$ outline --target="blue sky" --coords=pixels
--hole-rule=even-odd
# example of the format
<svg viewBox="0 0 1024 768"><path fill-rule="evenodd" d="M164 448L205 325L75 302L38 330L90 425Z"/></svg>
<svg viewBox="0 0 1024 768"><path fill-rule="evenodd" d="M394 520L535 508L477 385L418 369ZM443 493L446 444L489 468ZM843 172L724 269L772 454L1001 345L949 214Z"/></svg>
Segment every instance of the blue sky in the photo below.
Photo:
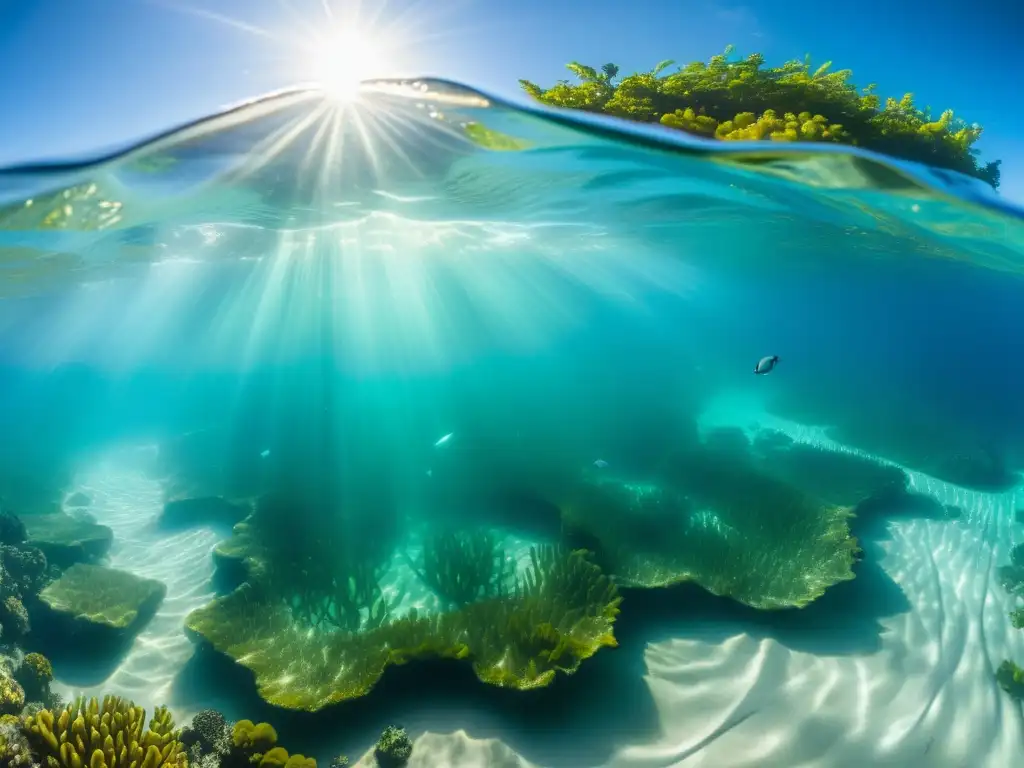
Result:
<svg viewBox="0 0 1024 768"><path fill-rule="evenodd" d="M665 57L685 62L708 57L733 42L740 53L762 51L771 64L810 53L816 62L832 59L837 67L853 69L858 85L876 81L885 96L914 91L919 103L948 108L986 127L980 146L986 159L1003 158L1003 195L1024 203L1024 140L1021 136L1019 34L1024 27L1024 7L1006 0L978 0L969 4L924 0L861 0L855 4L736 3L729 0L514 0L389 0L362 0L359 26L372 27L380 41L376 75L429 74L446 76L501 94L518 94L518 77L548 85L565 75L564 63L574 59L595 65L614 60L626 72L648 68ZM358 13L351 0L0 0L0 164L41 158L78 157L143 136L249 96L314 77L311 36L332 28L321 3L330 3L338 18Z"/></svg>

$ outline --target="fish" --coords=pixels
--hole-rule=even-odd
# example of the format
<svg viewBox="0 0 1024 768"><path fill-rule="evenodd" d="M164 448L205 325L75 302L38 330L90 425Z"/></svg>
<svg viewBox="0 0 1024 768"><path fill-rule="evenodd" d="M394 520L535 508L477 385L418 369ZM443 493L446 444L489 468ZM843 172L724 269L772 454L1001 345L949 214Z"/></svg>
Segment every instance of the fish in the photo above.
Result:
<svg viewBox="0 0 1024 768"><path fill-rule="evenodd" d="M270 449L264 449L260 454L261 458L265 458L269 457L270 453Z"/></svg>
<svg viewBox="0 0 1024 768"><path fill-rule="evenodd" d="M779 361L779 357L774 355L764 357L760 360L755 367L754 372L757 375L762 375L770 373L775 367Z"/></svg>
<svg viewBox="0 0 1024 768"><path fill-rule="evenodd" d="M435 442L434 447L440 447L446 444L450 441L454 434L455 433L448 433L443 436Z"/></svg>
<svg viewBox="0 0 1024 768"><path fill-rule="evenodd" d="M609 466L608 462L602 459L598 459L593 462L593 466L599 469L604 469Z"/></svg>

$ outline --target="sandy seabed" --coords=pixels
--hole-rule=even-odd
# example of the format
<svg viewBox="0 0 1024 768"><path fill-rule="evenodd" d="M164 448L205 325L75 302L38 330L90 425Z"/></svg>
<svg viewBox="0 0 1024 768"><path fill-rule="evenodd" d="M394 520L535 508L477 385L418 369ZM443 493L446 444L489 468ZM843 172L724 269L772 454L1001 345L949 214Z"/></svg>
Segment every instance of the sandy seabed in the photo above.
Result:
<svg viewBox="0 0 1024 768"><path fill-rule="evenodd" d="M467 706L433 708L428 694L402 719L416 740L411 768L539 767L686 768L861 768L869 766L912 768L1008 768L1024 761L1024 718L1019 707L995 684L994 672L1004 658L1024 659L1024 631L1013 629L1008 617L1014 600L999 587L995 568L1008 561L1011 546L1024 540L1024 526L1014 522L1014 509L1024 506L1024 490L995 495L969 491L911 471L912 489L965 510L956 520L892 519L885 534L864 548L893 590L895 609L879 612L867 641L838 636L835 643L797 640L745 618L685 616L641 639L642 664L635 665L636 686L645 689L654 728L606 727L602 733L610 745L601 758L585 746L586 734L571 732L503 735L501 724ZM166 583L168 590L163 605L110 675L83 687L58 676L54 689L66 696L119 694L148 707L169 702L180 722L213 701L175 705L174 688L196 649L182 631L186 614L213 599L211 551L223 534L204 527L171 534L154 525L162 506L161 484L132 462L124 464L113 453L81 473L77 487L93 498L89 513L116 533L108 565ZM704 414L704 425L759 425L783 430L796 439L835 446L816 431L725 401ZM397 556L382 588L390 598L403 593L402 611L413 605L429 607L429 599L403 556ZM819 639L847 632L844 626L828 627L830 613L810 633ZM530 544L519 540L508 543L521 561ZM356 764L374 765L369 753ZM376 734L367 733L363 744L372 744Z"/></svg>

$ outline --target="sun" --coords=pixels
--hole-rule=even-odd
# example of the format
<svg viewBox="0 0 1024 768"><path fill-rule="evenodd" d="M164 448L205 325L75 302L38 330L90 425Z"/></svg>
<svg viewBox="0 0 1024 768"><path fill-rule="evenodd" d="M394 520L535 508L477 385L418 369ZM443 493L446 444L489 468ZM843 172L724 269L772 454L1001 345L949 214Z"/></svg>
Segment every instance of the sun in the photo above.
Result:
<svg viewBox="0 0 1024 768"><path fill-rule="evenodd" d="M357 96L362 81L382 75L385 64L381 45L374 42L366 32L353 29L340 30L315 42L313 46L311 66L313 79L331 96L341 101L349 101Z"/></svg>

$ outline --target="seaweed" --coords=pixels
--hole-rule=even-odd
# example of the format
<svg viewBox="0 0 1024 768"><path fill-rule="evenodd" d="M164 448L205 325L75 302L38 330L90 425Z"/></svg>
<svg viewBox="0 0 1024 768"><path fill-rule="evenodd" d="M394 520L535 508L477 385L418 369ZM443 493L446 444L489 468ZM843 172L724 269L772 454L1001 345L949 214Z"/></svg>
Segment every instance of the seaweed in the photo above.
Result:
<svg viewBox="0 0 1024 768"><path fill-rule="evenodd" d="M506 594L508 581L514 577L514 567L492 532L485 530L472 531L448 530L434 532L424 540L422 553L417 564L413 564L414 570L433 592L452 606L460 607L479 600Z"/></svg>
<svg viewBox="0 0 1024 768"><path fill-rule="evenodd" d="M423 617L415 611L368 630L312 633L295 625L287 607L259 587L250 583L190 614L185 623L190 633L254 672L259 693L268 703L285 708L310 711L367 694L389 666L431 657L470 661L479 679L495 685L523 689L548 685L559 671L570 675L601 647L616 645L612 630L621 599L613 582L583 554L549 546L531 549L531 566L508 595L474 602L458 610Z"/></svg>
<svg viewBox="0 0 1024 768"><path fill-rule="evenodd" d="M658 482L642 484L609 477L581 484L574 501L563 508L567 532L594 547L596 560L624 586L652 588L693 581L715 595L728 597L758 609L800 608L822 595L830 585L853 578L852 566L859 549L849 529L850 509L819 501L799 488L762 470L741 433L723 430L712 433L703 445L683 451L667 462Z"/></svg>

